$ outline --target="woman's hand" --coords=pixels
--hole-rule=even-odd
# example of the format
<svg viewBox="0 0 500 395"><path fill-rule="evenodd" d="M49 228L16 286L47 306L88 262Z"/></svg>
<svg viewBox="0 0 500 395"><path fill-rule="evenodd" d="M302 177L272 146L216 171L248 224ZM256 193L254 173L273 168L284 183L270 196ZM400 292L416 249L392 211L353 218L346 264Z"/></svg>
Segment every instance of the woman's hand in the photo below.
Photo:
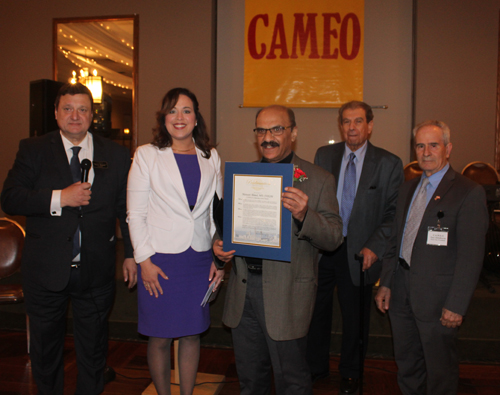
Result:
<svg viewBox="0 0 500 395"><path fill-rule="evenodd" d="M214 262L212 262L210 270L209 278L210 284L215 283L215 288L214 286L213 292L217 292L216 291L220 285L224 280L223 278L225 273L224 269L219 269L215 266Z"/></svg>
<svg viewBox="0 0 500 395"><path fill-rule="evenodd" d="M149 292L151 296L155 295L156 298L158 298L158 293L163 294L163 291L158 280L158 275L159 275L166 280L168 280L168 278L165 274L159 267L152 263L151 259L147 258L146 260L140 263L141 267L141 276L145 289Z"/></svg>

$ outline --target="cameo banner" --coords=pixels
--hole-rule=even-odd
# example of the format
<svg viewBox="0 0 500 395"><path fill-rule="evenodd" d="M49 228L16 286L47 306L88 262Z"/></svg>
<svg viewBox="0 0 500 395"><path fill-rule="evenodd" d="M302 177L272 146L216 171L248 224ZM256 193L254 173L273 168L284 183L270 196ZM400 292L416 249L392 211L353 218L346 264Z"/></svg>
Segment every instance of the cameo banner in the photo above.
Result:
<svg viewBox="0 0 500 395"><path fill-rule="evenodd" d="M339 107L349 100L363 100L364 18L364 0L316 0L312 2L306 2L302 0L245 0L244 96L243 107L262 107L273 104L279 104L291 107Z"/></svg>
<svg viewBox="0 0 500 395"><path fill-rule="evenodd" d="M225 251L236 250L235 255L273 260L291 261L291 231L292 219L291 212L283 207L281 197L284 188L293 186L293 176L294 168L292 164L226 162L225 167L224 194L224 232L223 239Z"/></svg>

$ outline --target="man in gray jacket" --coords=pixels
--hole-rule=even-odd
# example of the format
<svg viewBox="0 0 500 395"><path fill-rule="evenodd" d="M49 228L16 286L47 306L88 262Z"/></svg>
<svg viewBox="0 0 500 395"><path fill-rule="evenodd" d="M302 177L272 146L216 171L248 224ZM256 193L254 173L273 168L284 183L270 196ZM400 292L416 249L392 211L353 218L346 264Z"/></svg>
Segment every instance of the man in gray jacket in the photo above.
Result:
<svg viewBox="0 0 500 395"><path fill-rule="evenodd" d="M257 112L255 132L263 163L292 163L306 174L301 182L297 181L283 193L283 207L291 211L293 219L291 241L292 257L290 262L240 257L236 257L228 286L223 319L224 324L232 328L236 365L242 394L269 394L271 387L271 366L274 373L276 393L280 395L312 394L312 384L305 356L306 348L306 337L314 306L317 278L317 258L319 250L334 250L342 241L342 226L335 194L335 185L333 176L324 170L298 157L292 150L292 144L295 140L298 132L293 111L283 106L271 106ZM233 256L234 251L222 252L222 240L214 242L214 252L219 259L228 262Z"/></svg>

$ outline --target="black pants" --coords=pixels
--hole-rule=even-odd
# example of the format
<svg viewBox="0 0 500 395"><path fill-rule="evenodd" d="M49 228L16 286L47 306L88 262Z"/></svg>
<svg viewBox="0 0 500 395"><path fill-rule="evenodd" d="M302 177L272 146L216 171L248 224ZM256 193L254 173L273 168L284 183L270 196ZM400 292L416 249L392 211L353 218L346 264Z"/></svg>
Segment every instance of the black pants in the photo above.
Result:
<svg viewBox="0 0 500 395"><path fill-rule="evenodd" d="M59 292L55 292L48 290L38 283L25 282L24 289L27 313L30 321L31 345L30 355L33 375L40 395L50 394L62 395L64 391L64 370L63 353L66 328L66 315L69 299L71 301L74 329L74 338L78 371L76 394L92 395L101 393L104 387L103 380L103 372L106 362L108 342L108 316L111 309L114 295L114 282L102 287L81 289L80 282L80 269L74 267L71 271L70 280L65 289Z"/></svg>
<svg viewBox="0 0 500 395"><path fill-rule="evenodd" d="M240 385L241 395L265 395L271 393L271 377L273 372L276 392L277 395L312 395L312 384L305 356L306 350L306 337L284 341L277 341L270 338L266 328L262 284L262 275L249 273L247 280L247 290L243 314L239 325L232 330L236 366Z"/></svg>
<svg viewBox="0 0 500 395"><path fill-rule="evenodd" d="M308 363L312 374L319 375L329 371L329 356L332 326L333 293L336 286L342 317L342 335L341 356L339 366L340 375L346 378L360 378L359 364L360 288L353 285L347 259L347 243L345 241L335 252L324 254L319 263L318 288L314 312L308 335L307 354ZM373 284L365 285L364 296L364 355L366 355Z"/></svg>

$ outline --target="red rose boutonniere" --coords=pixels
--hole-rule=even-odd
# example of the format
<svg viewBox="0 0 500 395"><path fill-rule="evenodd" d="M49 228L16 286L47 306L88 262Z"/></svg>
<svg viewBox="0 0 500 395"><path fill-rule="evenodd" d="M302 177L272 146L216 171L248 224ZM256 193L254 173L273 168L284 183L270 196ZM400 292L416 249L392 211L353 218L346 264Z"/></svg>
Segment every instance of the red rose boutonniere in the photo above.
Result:
<svg viewBox="0 0 500 395"><path fill-rule="evenodd" d="M294 181L303 182L303 181L308 179L308 178L304 171L297 167L294 167L294 177L293 175Z"/></svg>

